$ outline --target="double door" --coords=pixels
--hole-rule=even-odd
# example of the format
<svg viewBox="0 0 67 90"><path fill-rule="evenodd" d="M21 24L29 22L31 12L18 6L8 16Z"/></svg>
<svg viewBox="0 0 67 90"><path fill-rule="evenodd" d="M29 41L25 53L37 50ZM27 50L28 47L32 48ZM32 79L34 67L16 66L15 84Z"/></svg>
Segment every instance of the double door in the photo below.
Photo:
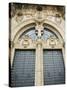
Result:
<svg viewBox="0 0 67 90"><path fill-rule="evenodd" d="M36 58L35 50L15 50L15 54L12 67L11 72L11 86L15 87L30 86L34 86L35 84L35 68L36 62L35 64L36 59L35 56ZM50 49L52 50L43 50L43 77L44 77L43 79L44 85L59 84L63 84L65 81L65 73L64 62L61 50L56 50ZM39 79L41 79L40 77Z"/></svg>
<svg viewBox="0 0 67 90"><path fill-rule="evenodd" d="M44 85L58 84L64 84L65 82L65 74L64 70L65 72L64 67L64 62L61 50L44 50L43 53L44 51L43 55L43 59L44 73Z"/></svg>

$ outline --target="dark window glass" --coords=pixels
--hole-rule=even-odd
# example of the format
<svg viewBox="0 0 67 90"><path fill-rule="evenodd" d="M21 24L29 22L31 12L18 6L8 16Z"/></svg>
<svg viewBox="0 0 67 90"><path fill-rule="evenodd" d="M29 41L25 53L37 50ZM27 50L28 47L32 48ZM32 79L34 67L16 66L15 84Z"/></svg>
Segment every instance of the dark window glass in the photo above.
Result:
<svg viewBox="0 0 67 90"><path fill-rule="evenodd" d="M19 87L20 85L20 87L25 86L33 86L35 82L35 51L33 50L23 50L25 51L20 50L16 50L15 53L14 61L13 64L11 72L11 86L15 87Z"/></svg>
<svg viewBox="0 0 67 90"><path fill-rule="evenodd" d="M64 68L64 64L61 50L44 50L43 55L43 59L44 73L44 85L57 84L64 84L65 82L65 74L64 70L65 72Z"/></svg>

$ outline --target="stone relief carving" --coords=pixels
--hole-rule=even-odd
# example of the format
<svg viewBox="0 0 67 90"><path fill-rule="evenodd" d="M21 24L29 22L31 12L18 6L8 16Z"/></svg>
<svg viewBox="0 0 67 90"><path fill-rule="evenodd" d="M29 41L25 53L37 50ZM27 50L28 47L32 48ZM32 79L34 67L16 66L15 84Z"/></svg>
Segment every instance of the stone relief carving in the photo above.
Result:
<svg viewBox="0 0 67 90"><path fill-rule="evenodd" d="M29 46L30 42L29 39L31 38L27 35L24 35L22 39L22 44L24 48L27 48Z"/></svg>
<svg viewBox="0 0 67 90"><path fill-rule="evenodd" d="M58 12L55 16L55 21L60 24L61 22L61 16Z"/></svg>
<svg viewBox="0 0 67 90"><path fill-rule="evenodd" d="M36 28L35 26L36 31L35 29L35 34L39 37L41 37L42 36L44 32L44 28L42 24L43 23L37 23Z"/></svg>
<svg viewBox="0 0 67 90"><path fill-rule="evenodd" d="M19 39L15 42L15 46L18 47L18 46L21 47L27 48L30 44L31 43L31 39L28 35L24 35L23 37Z"/></svg>
<svg viewBox="0 0 67 90"><path fill-rule="evenodd" d="M43 25L44 23L42 22L46 20L46 19L50 21L51 20L53 22L58 24L59 26L62 21L61 20L61 16L62 18L61 13L60 15L56 9L56 7L54 7L54 8L50 6L51 7L45 6L41 7L43 6L38 7L38 10L35 6L34 8L34 5L32 6L28 7L30 6L24 6L20 8L22 9L17 9L15 13L15 16L12 23L14 24L12 25L13 27L19 25L20 22L22 21L22 22L31 18L33 19L31 20L35 20L36 24L35 29L35 34L36 34L38 38L42 38L41 37L43 34L43 27L44 29ZM30 37L25 35L24 36L22 39L23 40L18 40L17 42L18 46L19 44L25 47L25 48L29 46L30 44ZM51 36L50 38L49 36L49 40L48 38L47 42L51 47L55 47L58 43L57 38ZM13 11L14 10L15 12L15 9L11 10ZM16 22L13 21L17 20L16 21ZM17 21L17 25L16 23ZM62 24L61 26L63 26Z"/></svg>
<svg viewBox="0 0 67 90"><path fill-rule="evenodd" d="M19 22L23 20L23 12L22 14L21 10L18 10L16 13L16 18L15 18L17 22Z"/></svg>
<svg viewBox="0 0 67 90"><path fill-rule="evenodd" d="M29 41L28 40L24 40L22 43L22 45L25 47L23 48L27 48L29 45Z"/></svg>
<svg viewBox="0 0 67 90"><path fill-rule="evenodd" d="M32 48L36 48L38 45L42 45L40 46L42 47L46 48L44 47L54 48L62 46L62 45L59 40L59 39L54 36L50 36L47 40L42 39L41 37L37 37L37 39L33 40L27 35L24 35L21 39L16 42L15 45L21 47L26 48L30 48L28 47Z"/></svg>
<svg viewBox="0 0 67 90"><path fill-rule="evenodd" d="M37 11L37 13L35 13L34 18L37 22L42 22L44 19L44 14L41 13L43 12Z"/></svg>
<svg viewBox="0 0 67 90"><path fill-rule="evenodd" d="M47 44L53 48L58 45L59 41L55 36L50 36L47 41Z"/></svg>
<svg viewBox="0 0 67 90"><path fill-rule="evenodd" d="M13 28L20 24L20 22L23 22L29 19L35 20L36 23L43 23L43 21L45 21L45 19L49 20L55 23L61 24L62 20L61 18L62 18L61 12L60 11L57 11L57 7L52 7L50 6L49 8L48 6L40 6L39 4L37 7L36 5L34 6L34 5L31 5L29 6L29 5L21 5L21 10L19 6L17 10L14 5L12 5L13 8L11 12L14 13L14 15L13 14L12 15L14 19L13 19L13 22L12 23L14 23L15 22L15 24L13 24ZM33 9L34 8L34 9ZM16 10L15 9L16 9ZM15 13L14 12L15 12ZM17 23L17 24L16 24ZM62 25L61 25L62 26Z"/></svg>
<svg viewBox="0 0 67 90"><path fill-rule="evenodd" d="M16 4L12 3L11 6L11 13L12 11L11 15L14 16L18 10L22 10L20 11L23 12L25 14L32 14L32 16L35 12L35 15L38 11L41 15L39 16L42 16L42 13L39 12L42 12L48 15L55 15L56 12L59 12L62 16L64 13L64 7L61 8L61 5L60 7L54 6L55 7L46 5L43 6L41 5L29 5L25 4L27 5L22 4L18 5L20 4ZM34 7L34 11L33 9Z"/></svg>

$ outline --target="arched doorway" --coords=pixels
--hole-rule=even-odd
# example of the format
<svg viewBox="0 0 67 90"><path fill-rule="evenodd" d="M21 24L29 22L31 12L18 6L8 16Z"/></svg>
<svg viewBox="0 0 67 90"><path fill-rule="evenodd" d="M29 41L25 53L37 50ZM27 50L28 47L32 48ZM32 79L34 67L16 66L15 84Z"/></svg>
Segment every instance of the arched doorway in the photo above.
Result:
<svg viewBox="0 0 67 90"><path fill-rule="evenodd" d="M43 30L39 32L40 31L36 31L35 27L33 27L29 29L20 34L18 39L14 48L14 56L12 65L11 74L12 72L11 77L11 86L25 86L42 85L59 84L63 84L65 82L65 78L64 71L65 73L64 66L64 60L62 50L62 45L63 45L61 40L64 40L59 38L61 37L62 38L59 33L59 36L54 32L48 29L49 28L44 28ZM40 33L41 37L38 36L38 32Z"/></svg>

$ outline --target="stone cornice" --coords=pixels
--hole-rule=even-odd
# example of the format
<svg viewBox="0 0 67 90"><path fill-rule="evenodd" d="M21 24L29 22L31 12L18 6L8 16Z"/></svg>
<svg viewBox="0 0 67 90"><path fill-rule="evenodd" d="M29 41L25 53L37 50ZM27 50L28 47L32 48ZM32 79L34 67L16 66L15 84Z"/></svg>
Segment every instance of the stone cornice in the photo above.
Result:
<svg viewBox="0 0 67 90"><path fill-rule="evenodd" d="M65 6L59 6L45 5L38 5L34 4L36 5L30 4L22 4L18 3L20 4L16 3L14 3L10 5L11 9L11 11L10 16L13 17L16 15L19 16L26 15L30 15L34 16L35 13L40 13L38 12L44 13L44 15L48 14L47 15L61 17L61 15L64 19L64 12L65 14L64 7ZM33 8L34 8L34 9L33 10Z"/></svg>

